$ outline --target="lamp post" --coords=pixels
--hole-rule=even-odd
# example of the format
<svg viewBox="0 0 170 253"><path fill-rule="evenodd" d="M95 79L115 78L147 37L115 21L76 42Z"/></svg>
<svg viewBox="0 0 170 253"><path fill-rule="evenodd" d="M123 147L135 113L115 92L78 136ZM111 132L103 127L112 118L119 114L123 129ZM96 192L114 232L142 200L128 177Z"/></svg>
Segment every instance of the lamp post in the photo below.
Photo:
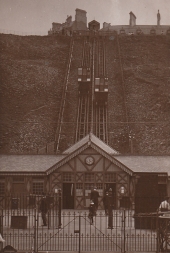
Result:
<svg viewBox="0 0 170 253"><path fill-rule="evenodd" d="M109 200L108 215L108 227L109 229L113 229L113 202L112 189L110 188L108 192L109 192Z"/></svg>
<svg viewBox="0 0 170 253"><path fill-rule="evenodd" d="M61 189L55 189L56 199L56 203L58 203L58 228L61 228L61 224L62 226L61 221ZM57 204L56 206L56 213L57 211Z"/></svg>

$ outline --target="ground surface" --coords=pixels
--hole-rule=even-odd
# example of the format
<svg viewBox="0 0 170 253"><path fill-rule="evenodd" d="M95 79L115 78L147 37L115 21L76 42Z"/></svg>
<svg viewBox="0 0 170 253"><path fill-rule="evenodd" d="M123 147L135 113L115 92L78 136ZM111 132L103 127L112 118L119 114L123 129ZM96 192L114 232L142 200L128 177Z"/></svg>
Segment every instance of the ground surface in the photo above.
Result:
<svg viewBox="0 0 170 253"><path fill-rule="evenodd" d="M169 139L170 127L170 40L165 36L137 36L131 37L125 36L116 40L106 42L106 64L109 80L108 113L108 127L109 145L121 152L123 154L127 154L131 153L141 155L170 155L170 141ZM24 36L6 35L0 34L0 105L0 153L12 153L23 154L34 153L36 149L44 146L48 143L54 141L57 125L64 81L69 52L70 38L63 36L59 37L53 36ZM74 44L73 53L68 84L68 88L62 128L61 143L61 151L65 149L70 145L74 144L78 98L77 69L81 64L83 43L83 39L77 39ZM128 131L131 133L132 141L129 140Z"/></svg>

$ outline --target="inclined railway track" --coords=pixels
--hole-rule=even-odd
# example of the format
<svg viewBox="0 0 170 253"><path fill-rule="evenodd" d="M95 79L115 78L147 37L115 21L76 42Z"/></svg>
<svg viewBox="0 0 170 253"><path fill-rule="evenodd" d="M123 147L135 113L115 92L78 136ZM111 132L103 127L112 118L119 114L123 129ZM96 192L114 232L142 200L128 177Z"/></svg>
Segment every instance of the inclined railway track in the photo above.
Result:
<svg viewBox="0 0 170 253"><path fill-rule="evenodd" d="M79 96L78 105L77 116L76 135L75 141L76 140L77 141L81 139L87 135L90 131L91 115L92 109L91 111L92 101L92 90L91 86L87 83L84 85L89 85L89 89L88 92L83 91L79 91ZM84 42L82 58L82 68L86 69L87 68L91 68L92 51L91 47L91 43L89 42L85 39ZM85 84L81 84L79 85L83 85Z"/></svg>
<svg viewBox="0 0 170 253"><path fill-rule="evenodd" d="M108 143L107 122L107 101L101 100L100 101L96 100L95 95L94 86L95 78L103 78L103 79L107 76L106 71L106 55L105 42L103 38L95 38L90 42L84 41L83 51L82 56L82 67L86 67L91 69L91 80L89 86L88 92L84 93L80 91L79 94L78 108L77 113L76 140L77 141L85 137L88 133L92 132L99 138L107 143Z"/></svg>
<svg viewBox="0 0 170 253"><path fill-rule="evenodd" d="M107 103L108 102L104 101L103 102L95 100L94 105L94 131L95 135L105 142L108 143L107 123ZM95 77L103 77L103 78L107 76L106 71L106 51L104 39L103 38L97 40L95 54L96 57L95 62L96 71L95 72Z"/></svg>
<svg viewBox="0 0 170 253"><path fill-rule="evenodd" d="M73 51L74 45L74 40L72 37L70 44L70 48L69 55L68 59L69 59L67 64L66 73L64 81L64 86L62 96L60 108L58 122L57 128L55 136L55 145L56 143L55 151L57 152L59 151L59 147L61 136L62 127L63 121L64 112L65 110L66 96L68 88L68 81L70 72L70 68L71 64Z"/></svg>

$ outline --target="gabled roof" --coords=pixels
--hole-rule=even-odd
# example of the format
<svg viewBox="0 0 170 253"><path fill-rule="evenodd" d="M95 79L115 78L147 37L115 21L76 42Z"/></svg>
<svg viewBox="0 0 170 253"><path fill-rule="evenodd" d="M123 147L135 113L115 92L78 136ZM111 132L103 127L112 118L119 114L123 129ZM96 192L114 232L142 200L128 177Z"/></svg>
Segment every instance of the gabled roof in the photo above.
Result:
<svg viewBox="0 0 170 253"><path fill-rule="evenodd" d="M61 160L54 166L45 172L48 174L50 174L58 168L59 168L70 160L75 157L79 154L86 149L90 147L97 151L98 153L102 155L108 159L120 168L127 173L131 175L133 174L133 171L125 166L121 163L115 159L116 155L120 155L119 154L116 150L113 149L101 140L94 135L95 134L90 133L90 134L86 136L82 139L69 148L65 151L63 153L65 156L66 154L68 155ZM115 157L112 156L115 155Z"/></svg>
<svg viewBox="0 0 170 253"><path fill-rule="evenodd" d="M115 159L123 164L127 167L131 169L133 172L138 173L167 173L169 177L170 175L170 156L114 156Z"/></svg>
<svg viewBox="0 0 170 253"><path fill-rule="evenodd" d="M91 144L95 144L95 145L100 147L102 150L111 155L116 155L120 154L119 152L109 146L100 139L95 136L94 134L90 133L90 134L86 136L82 139L73 145L63 152L63 154L69 154L73 152L79 148L83 145L88 144L88 145Z"/></svg>
<svg viewBox="0 0 170 253"><path fill-rule="evenodd" d="M24 173L24 174L28 173L34 174L41 173L45 173L46 171L47 170L59 161L65 157L64 155L57 155L59 156L53 155L0 155L0 172L5 173Z"/></svg>

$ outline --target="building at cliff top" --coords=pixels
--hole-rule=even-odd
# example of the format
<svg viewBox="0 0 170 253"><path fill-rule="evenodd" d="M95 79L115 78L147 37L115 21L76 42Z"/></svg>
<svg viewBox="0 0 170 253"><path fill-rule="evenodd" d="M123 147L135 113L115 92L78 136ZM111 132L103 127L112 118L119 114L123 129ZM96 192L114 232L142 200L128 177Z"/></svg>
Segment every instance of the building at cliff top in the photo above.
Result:
<svg viewBox="0 0 170 253"><path fill-rule="evenodd" d="M52 30L51 28L48 32L48 36L49 35L62 32L63 35L71 35L73 30L86 30L87 28L87 19L86 14L87 12L85 10L77 9L75 11L75 19L76 20L72 21L72 16L67 16L66 21L63 23L59 23L53 22L52 25Z"/></svg>
<svg viewBox="0 0 170 253"><path fill-rule="evenodd" d="M151 25L137 25L136 22L137 17L135 15L131 10L129 14L130 15L129 24L127 25L111 25L111 23L104 22L102 27L104 28L100 29L100 23L94 20L90 22L87 29L87 23L86 10L76 9L75 12L76 12L75 17L75 21L72 21L72 16L67 16L66 21L63 23L58 23L54 22L52 23L52 27L53 28L48 31L48 35L50 35L58 33L65 35L72 35L73 30L74 31L81 30L92 30L92 22L97 22L98 24L98 28L97 30L104 31L115 31L119 34L126 34L130 35L135 34L161 35L165 34L170 33L170 27L167 25L161 25L161 15L159 11L159 9L157 15L155 15L155 24ZM95 25L95 29L96 31L96 26Z"/></svg>
<svg viewBox="0 0 170 253"><path fill-rule="evenodd" d="M158 9L157 18L155 15L155 24L151 25L137 25L136 22L137 17L136 17L132 11L128 14L130 14L129 25L112 25L109 23L104 22L103 24L103 28L100 30L107 31L115 31L119 34L154 34L152 35L156 34L158 35L162 34L167 34L167 31L169 31L169 26L167 25L161 25L161 16L159 11ZM157 20L157 24L156 22Z"/></svg>

